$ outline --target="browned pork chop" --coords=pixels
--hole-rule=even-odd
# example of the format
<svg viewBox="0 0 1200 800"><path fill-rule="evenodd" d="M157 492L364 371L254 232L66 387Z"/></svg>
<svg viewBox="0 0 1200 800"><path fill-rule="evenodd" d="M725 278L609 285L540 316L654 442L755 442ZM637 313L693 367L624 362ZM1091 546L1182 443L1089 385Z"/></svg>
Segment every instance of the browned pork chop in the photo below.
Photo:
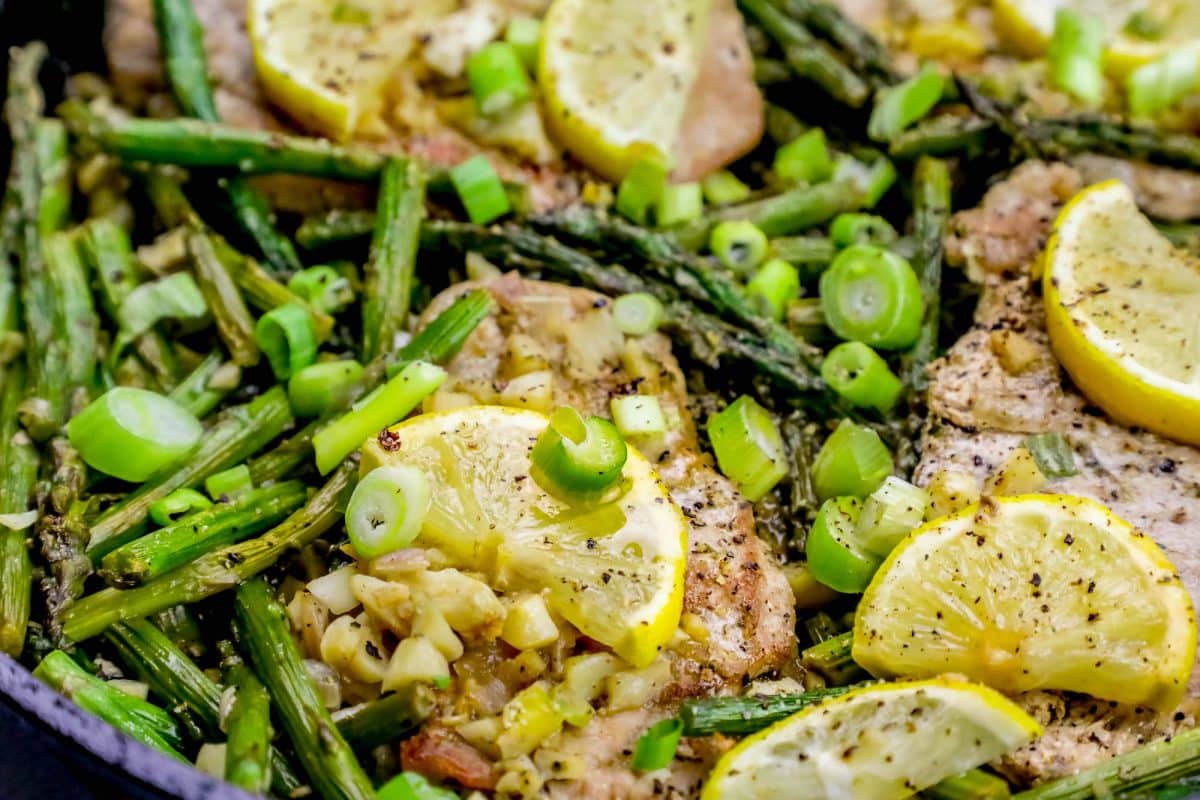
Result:
<svg viewBox="0 0 1200 800"><path fill-rule="evenodd" d="M1087 402L1062 372L1049 347L1039 286L1031 273L1058 210L1084 183L1069 165L1028 162L988 192L980 207L955 215L946 251L952 263L970 262L985 283L973 326L930 370L930 418L922 442L922 457L914 479L925 485L939 469L968 471L982 481L1031 433L1056 432L1065 437L1075 452L1079 475L1052 481L1046 490L1096 499L1157 540L1178 568L1194 600L1200 599L1200 450L1113 424ZM1061 776L1194 724L1197 701L1189 698L1177 714L1163 714L1084 698L1037 691L1021 701L1046 727L1046 735L1008 759L1005 768L1020 780L1039 780ZM1004 356L1016 348L1023 355L1015 361ZM1191 693L1200 686L1194 674Z"/></svg>
<svg viewBox="0 0 1200 800"><path fill-rule="evenodd" d="M727 693L741 687L745 679L781 667L795 651L793 597L781 570L756 536L751 506L699 451L694 423L688 412L685 382L665 336L626 337L612 327L607 298L586 290L530 280L509 274L483 284L497 300L497 312L483 322L448 368L450 375L442 391L463 393L485 403L503 395L512 375L514 352L536 351L553 378L553 405L570 404L588 414L608 415L610 398L636 392L658 396L666 414L679 421L662 440L641 445L689 519L689 555L685 586L683 640L674 644L673 680L649 708L598 716L584 728L562 736L554 751L577 754L588 763L585 781L551 781L552 795L601 798L692 796L713 755L711 743L691 742L666 779L661 773L639 776L628 767L629 755L640 734L688 695ZM423 316L426 322L468 287L462 284L438 297Z"/></svg>

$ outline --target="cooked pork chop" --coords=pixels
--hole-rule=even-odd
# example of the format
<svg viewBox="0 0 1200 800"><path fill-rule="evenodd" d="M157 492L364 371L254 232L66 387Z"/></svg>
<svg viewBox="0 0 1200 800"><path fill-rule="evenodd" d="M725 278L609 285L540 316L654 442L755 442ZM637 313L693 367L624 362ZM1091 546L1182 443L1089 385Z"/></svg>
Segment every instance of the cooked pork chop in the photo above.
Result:
<svg viewBox="0 0 1200 800"><path fill-rule="evenodd" d="M447 366L449 376L441 391L466 394L485 403L503 394L512 376L513 352L536 351L553 378L553 405L571 404L586 414L607 415L611 397L639 392L658 396L667 416L679 420L662 440L641 445L689 519L689 555L685 585L683 641L674 644L673 679L650 708L598 716L583 729L562 735L554 751L577 753L588 762L586 781L551 781L552 795L601 798L692 796L711 758L712 744L698 741L688 746L665 780L660 773L638 777L628 766L630 750L644 729L667 714L682 697L728 692L739 688L747 678L781 667L795 649L793 597L781 570L756 536L751 506L698 449L694 423L688 412L684 379L665 335L627 338L613 327L607 299L587 290L528 280L509 274L483 284L497 300L497 311L478 327L459 354ZM424 315L426 322L469 287L460 284L436 299Z"/></svg>
<svg viewBox="0 0 1200 800"><path fill-rule="evenodd" d="M930 368L929 419L922 441L922 459L915 473L916 483L926 484L939 469L965 470L982 481L1031 433L1056 432L1065 437L1075 452L1079 475L1052 481L1046 490L1094 498L1155 539L1178 568L1195 602L1200 599L1200 450L1110 422L1068 382L1049 347L1039 286L1031 272L1059 208L1085 182L1072 167L1030 161L988 192L979 208L955 215L946 251L952 261L971 264L985 282L972 329ZM1198 702L1190 697L1177 714L1164 714L1078 697L1039 692L1023 697L1023 703L1046 727L1046 735L1007 760L1006 769L1020 780L1040 780L1061 776L1194 724ZM1016 363L1004 355L1017 345L1023 355ZM1190 690L1196 696L1200 681L1194 673Z"/></svg>

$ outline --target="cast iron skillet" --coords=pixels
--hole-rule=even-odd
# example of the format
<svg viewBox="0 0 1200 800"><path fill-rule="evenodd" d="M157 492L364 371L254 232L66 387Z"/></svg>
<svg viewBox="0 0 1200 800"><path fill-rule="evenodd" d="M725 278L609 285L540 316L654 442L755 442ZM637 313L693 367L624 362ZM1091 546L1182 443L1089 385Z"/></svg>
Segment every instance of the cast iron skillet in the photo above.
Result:
<svg viewBox="0 0 1200 800"><path fill-rule="evenodd" d="M60 762L38 766L45 771L67 769L98 796L134 800L252 800L250 795L203 774L185 764L145 747L79 708L31 676L26 667L0 653L0 715L17 715L46 747L29 748L52 752ZM0 100L5 96L8 46L37 38L47 42L52 58L42 75L49 107L60 99L64 75L77 71L103 71L104 63L100 33L105 0L0 0ZM6 174L11 150L6 126L0 125L0 175ZM4 797L19 797L18 787L1 787Z"/></svg>

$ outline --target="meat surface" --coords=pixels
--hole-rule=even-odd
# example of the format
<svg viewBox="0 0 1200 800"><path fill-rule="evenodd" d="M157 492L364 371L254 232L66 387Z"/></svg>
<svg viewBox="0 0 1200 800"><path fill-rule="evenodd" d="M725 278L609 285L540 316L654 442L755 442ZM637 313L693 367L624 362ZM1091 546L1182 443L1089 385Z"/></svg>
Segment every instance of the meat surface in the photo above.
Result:
<svg viewBox="0 0 1200 800"><path fill-rule="evenodd" d="M988 192L979 208L956 214L947 246L947 256L957 263L971 263L984 277L984 288L971 329L930 367L929 418L921 443L922 458L914 476L917 483L926 485L937 471L948 468L972 473L982 482L1029 433L1056 432L1066 438L1075 453L1079 475L1052 481L1046 491L1094 498L1155 539L1178 568L1194 602L1200 599L1200 453L1195 448L1111 423L1070 384L1049 347L1039 286L1030 273L1059 208L1084 182L1068 165L1029 162ZM1196 701L1190 698L1176 716L1086 699L1034 692L1022 701L1046 726L1046 736L1009 758L1005 768L1021 781L1058 777L1193 724ZM1002 358L1004 337L1018 337L1024 353L1019 370ZM1190 692L1196 696L1200 681L1194 673Z"/></svg>
<svg viewBox="0 0 1200 800"><path fill-rule="evenodd" d="M795 646L793 599L784 575L756 536L751 506L699 451L694 422L688 413L685 382L665 336L658 334L628 339L611 327L607 298L586 290L529 280L510 274L483 284L497 300L497 311L478 327L459 354L447 366L449 376L441 391L466 393L484 402L505 390L513 341L534 341L554 378L553 405L570 404L586 414L607 415L611 397L636 392L656 395L668 416L679 421L663 439L640 445L689 519L689 549L683 615L686 640L674 645L673 682L662 692L656 706L635 712L599 716L579 731L564 735L555 748L577 747L589 763L588 781L552 781L563 796L610 797L662 796L667 784L682 796L691 796L703 773L696 760L679 759L665 785L661 776L645 781L628 770L629 753L639 734L681 699L692 695L724 693L740 687L745 679L778 668L793 655ZM437 298L423 316L426 322L468 288L460 284Z"/></svg>

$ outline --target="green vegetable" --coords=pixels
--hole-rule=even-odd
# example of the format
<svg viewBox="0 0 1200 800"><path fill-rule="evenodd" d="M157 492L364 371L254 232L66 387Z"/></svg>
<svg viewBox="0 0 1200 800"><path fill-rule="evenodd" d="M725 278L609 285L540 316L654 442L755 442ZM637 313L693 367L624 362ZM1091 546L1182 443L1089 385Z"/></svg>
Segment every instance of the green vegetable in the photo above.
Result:
<svg viewBox="0 0 1200 800"><path fill-rule="evenodd" d="M667 170L658 159L644 159L634 164L619 184L615 204L616 210L630 220L643 226L649 222L650 213L659 203L666 187Z"/></svg>
<svg viewBox="0 0 1200 800"><path fill-rule="evenodd" d="M342 709L333 715L340 731L358 752L367 752L378 746L395 740L418 727L436 708L435 692L427 685L420 683L412 683L396 691L359 705Z"/></svg>
<svg viewBox="0 0 1200 800"><path fill-rule="evenodd" d="M782 438L769 413L750 397L742 395L720 412L709 418L707 426L710 441L722 473L735 482L743 495L752 502L759 500L787 474L787 458Z"/></svg>
<svg viewBox="0 0 1200 800"><path fill-rule="evenodd" d="M219 258L211 237L203 231L195 230L187 235L188 251L191 257L198 285L214 318L219 335L225 344L233 361L240 366L250 366L258 363L259 353L255 338L255 326L244 299L227 265Z"/></svg>
<svg viewBox="0 0 1200 800"><path fill-rule="evenodd" d="M596 415L585 419L573 408L564 405L553 413L546 428L538 437L530 454L532 464L531 475L541 488L562 499L572 501L596 500L619 479L627 457L627 445L614 424Z"/></svg>
<svg viewBox="0 0 1200 800"><path fill-rule="evenodd" d="M118 317L121 328L114 348L118 353L129 343L149 331L160 322L166 320L196 321L204 318L208 312L205 297L190 273L181 272L142 284L133 289L119 302Z"/></svg>
<svg viewBox="0 0 1200 800"><path fill-rule="evenodd" d="M875 141L886 142L927 115L940 100L945 90L945 81L934 63L926 63L917 74L894 86L881 89L877 92L874 106L867 127L868 136Z"/></svg>
<svg viewBox="0 0 1200 800"><path fill-rule="evenodd" d="M832 349L822 364L821 371L822 377L835 392L855 407L873 409L885 415L895 407L903 388L900 380L891 370L884 359L868 346L860 342L843 342Z"/></svg>
<svg viewBox="0 0 1200 800"><path fill-rule="evenodd" d="M812 475L814 488L819 498L826 499L844 496L865 497L877 488L893 470L892 456L875 431L844 419L822 445L813 464Z"/></svg>
<svg viewBox="0 0 1200 800"><path fill-rule="evenodd" d="M378 800L457 800L458 794L449 789L437 787L430 784L426 778L419 773L406 771L397 775L381 788L378 793Z"/></svg>
<svg viewBox="0 0 1200 800"><path fill-rule="evenodd" d="M521 63L530 74L535 74L537 57L541 36L541 20L531 17L519 16L510 19L505 29L504 39L515 51L519 58Z"/></svg>
<svg viewBox="0 0 1200 800"><path fill-rule="evenodd" d="M288 382L288 397L294 414L301 417L317 417L336 405L349 394L353 386L359 382L363 373L363 366L354 360L337 360L316 363L302 369L292 375Z"/></svg>
<svg viewBox="0 0 1200 800"><path fill-rule="evenodd" d="M327 313L337 313L355 301L355 294L348 279L331 266L321 265L305 269L294 274L287 284L288 290L295 294L312 307Z"/></svg>
<svg viewBox="0 0 1200 800"><path fill-rule="evenodd" d="M841 687L829 687L804 692L799 694L753 695L738 697L715 697L688 699L683 702L679 710L679 717L683 724L683 736L703 736L717 733L734 736L754 733L811 705L845 693L848 689Z"/></svg>
<svg viewBox="0 0 1200 800"><path fill-rule="evenodd" d="M866 166L864 176L855 175L843 180L835 164L835 174L831 180L812 186L800 186L775 195L714 209L697 221L681 227L672 233L685 248L696 249L705 242L713 226L724 221L746 221L754 224L770 237L794 234L824 222L842 212L855 210L865 204L869 206L872 192L882 193L875 184L880 182ZM890 180L895 179L894 170Z"/></svg>
<svg viewBox="0 0 1200 800"><path fill-rule="evenodd" d="M1027 436L1022 443L1030 452L1039 469L1046 477L1051 479L1068 477L1078 474L1073 450L1063 435L1056 433L1045 433Z"/></svg>
<svg viewBox="0 0 1200 800"><path fill-rule="evenodd" d="M1105 35L1104 25L1100 17L1066 8L1061 8L1056 11L1054 32L1047 55L1052 80L1057 87L1069 93L1075 99L1090 106L1098 106L1104 98L1105 82L1102 66Z"/></svg>
<svg viewBox="0 0 1200 800"><path fill-rule="evenodd" d="M383 173L377 204L376 224L365 274L363 312L363 359L368 360L392 349L395 337L405 326L412 296L419 228L425 205L425 179L423 171L415 161L390 158ZM453 169L455 184L469 209L468 194L479 197L479 186L464 192L464 181L472 181L480 169L492 172L486 160L479 156Z"/></svg>
<svg viewBox="0 0 1200 800"><path fill-rule="evenodd" d="M191 488L180 488L149 506L149 516L157 524L161 526L171 525L179 519L194 512L203 510L212 506L212 501L206 496Z"/></svg>
<svg viewBox="0 0 1200 800"><path fill-rule="evenodd" d="M36 447L27 437L18 436L19 424L16 411L25 390L24 371L20 363L12 363L6 367L0 403L0 464L5 465L0 477L0 514L19 515L30 510L39 459ZM24 647L31 606L32 566L26 541L28 530L0 526L0 651L17 658Z"/></svg>
<svg viewBox="0 0 1200 800"><path fill-rule="evenodd" d="M848 631L803 650L800 656L800 663L804 668L813 670L824 676L829 685L840 687L868 677L863 669L854 662L852 655L852 647L853 643L852 632Z"/></svg>
<svg viewBox="0 0 1200 800"><path fill-rule="evenodd" d="M886 247L898 239L898 233L886 219L875 215L862 213L843 213L834 218L829 230L832 241L840 248L856 244L869 244Z"/></svg>
<svg viewBox="0 0 1200 800"><path fill-rule="evenodd" d="M922 391L928 385L924 367L934 358L938 347L941 316L941 290L944 241L951 211L951 184L948 164L944 160L928 157L918 159L914 172L914 234L917 241L916 271L924 304L920 332L910 351L903 355L901 361L901 378L912 393Z"/></svg>
<svg viewBox="0 0 1200 800"><path fill-rule="evenodd" d="M772 258L763 265L746 286L747 295L759 304L765 314L778 321L784 318L787 306L790 302L799 298L801 291L799 271L791 264L779 258Z"/></svg>
<svg viewBox="0 0 1200 800"><path fill-rule="evenodd" d="M270 698L266 690L249 669L240 665L231 669L230 682L236 692L226 720L227 740L224 778L228 783L256 794L265 793L271 784L271 740L273 732L270 716Z"/></svg>
<svg viewBox="0 0 1200 800"><path fill-rule="evenodd" d="M668 431L668 425L660 403L657 397L649 395L628 395L611 398L610 408L614 423L621 435L627 439L632 437L658 435Z"/></svg>
<svg viewBox="0 0 1200 800"><path fill-rule="evenodd" d="M899 349L911 346L920 335L924 306L920 282L908 261L894 253L869 245L854 245L842 251L820 278L821 305L828 325L841 338L865 343L877 348Z"/></svg>
<svg viewBox="0 0 1200 800"><path fill-rule="evenodd" d="M865 162L849 155L839 156L835 161L834 173L830 182L848 184L858 192L856 207L874 208L899 178L894 166L886 157L877 154L870 160ZM848 206L831 212L817 223L832 216L839 211L855 210Z"/></svg>
<svg viewBox="0 0 1200 800"><path fill-rule="evenodd" d="M502 41L493 41L469 56L466 67L467 79L478 110L486 116L495 116L503 114L528 101L531 96L531 89L520 54L512 44Z"/></svg>
<svg viewBox="0 0 1200 800"><path fill-rule="evenodd" d="M1003 779L980 769L972 769L960 775L944 779L936 785L923 790L922 795L930 800L1007 800L1010 796L1009 784Z"/></svg>
<svg viewBox="0 0 1200 800"><path fill-rule="evenodd" d="M240 464L209 476L204 482L205 490L213 500L220 501L236 498L254 488L252 477L247 464Z"/></svg>
<svg viewBox="0 0 1200 800"><path fill-rule="evenodd" d="M652 295L644 292L635 292L615 298L612 309L614 323L619 330L628 335L643 336L655 331L661 323L664 312L662 302Z"/></svg>
<svg viewBox="0 0 1200 800"><path fill-rule="evenodd" d="M309 250L313 250L369 236L374 230L376 219L374 211L368 210L355 210L333 209L322 214L305 217L296 231L295 238L300 245Z"/></svg>
<svg viewBox="0 0 1200 800"><path fill-rule="evenodd" d="M1200 87L1200 53L1193 47L1175 49L1156 60L1143 65L1132 71L1126 79L1126 89L1131 115L1142 117L1148 117L1173 106Z"/></svg>
<svg viewBox="0 0 1200 800"><path fill-rule="evenodd" d="M863 504L855 497L837 497L825 501L819 509L806 541L806 558L809 571L817 580L835 590L844 593L859 593L865 590L880 563L880 559L865 550L854 532Z"/></svg>
<svg viewBox="0 0 1200 800"><path fill-rule="evenodd" d="M859 515L855 535L865 550L881 558L886 557L904 537L921 525L930 504L929 494L925 490L894 476L888 476L880 486L868 496Z"/></svg>
<svg viewBox="0 0 1200 800"><path fill-rule="evenodd" d="M773 170L778 177L786 182L807 183L818 183L828 179L833 174L833 162L829 152L824 131L819 128L813 128L777 150L774 159Z"/></svg>
<svg viewBox="0 0 1200 800"><path fill-rule="evenodd" d="M214 351L196 366L169 394L169 398L199 418L203 418L216 408L228 393L238 386L240 379L240 368L231 363L224 362L220 351Z"/></svg>
<svg viewBox="0 0 1200 800"><path fill-rule="evenodd" d="M359 557L370 559L407 547L418 535L430 508L432 493L430 481L423 471L408 465L399 464L377 467L366 474L356 486L346 512L346 530Z"/></svg>
<svg viewBox="0 0 1200 800"><path fill-rule="evenodd" d="M691 221L700 217L703 211L703 202L701 186L696 182L678 184L670 184L664 187L656 205L655 216L658 227L669 227Z"/></svg>
<svg viewBox="0 0 1200 800"><path fill-rule="evenodd" d="M127 387L116 387L95 400L71 420L66 429L71 442L89 465L96 469L124 480L136 482L144 481L157 471L181 458L200 440L203 431L196 418L168 398L153 392Z"/></svg>
<svg viewBox="0 0 1200 800"><path fill-rule="evenodd" d="M717 170L705 176L701 182L701 186L704 198L709 204L718 206L741 202L749 198L751 192L749 187L728 170Z"/></svg>
<svg viewBox="0 0 1200 800"><path fill-rule="evenodd" d="M633 768L640 771L652 771L666 768L674 759L683 730L683 722L675 718L667 718L653 725L638 739L632 759Z"/></svg>
<svg viewBox="0 0 1200 800"><path fill-rule="evenodd" d="M502 183L485 156L481 154L461 163L451 170L451 179L460 200L471 222L478 224L487 224L509 213L512 209L508 196Z"/></svg>
<svg viewBox="0 0 1200 800"><path fill-rule="evenodd" d="M765 258L769 249L769 242L766 234L751 222L743 221L720 222L712 228L709 239L709 248L723 266L741 275L750 274Z"/></svg>
<svg viewBox="0 0 1200 800"><path fill-rule="evenodd" d="M260 350L265 353L277 379L282 381L314 362L317 351L317 340L311 317L306 309L298 304L288 304L274 309L261 316L254 327L254 338Z"/></svg>

